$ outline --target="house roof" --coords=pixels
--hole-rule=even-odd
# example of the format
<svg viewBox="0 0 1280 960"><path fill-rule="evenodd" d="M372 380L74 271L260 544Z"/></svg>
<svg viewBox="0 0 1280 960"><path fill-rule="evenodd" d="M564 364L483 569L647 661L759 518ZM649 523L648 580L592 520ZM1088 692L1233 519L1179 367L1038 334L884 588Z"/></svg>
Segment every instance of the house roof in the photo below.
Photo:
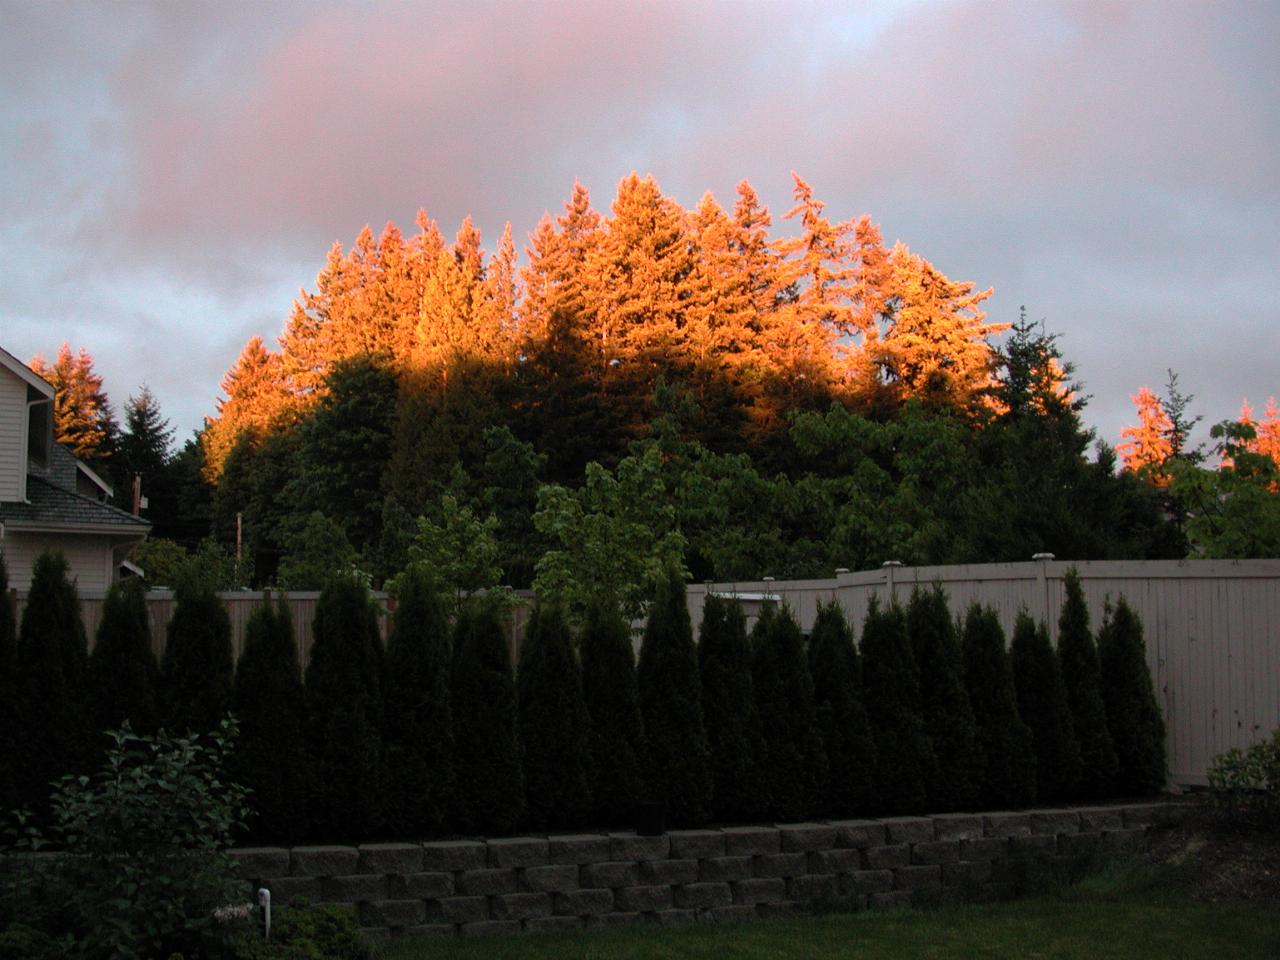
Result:
<svg viewBox="0 0 1280 960"><path fill-rule="evenodd" d="M150 529L150 523L125 511L70 491L36 474L28 474L28 503L0 503L0 522L14 530L58 530L142 536Z"/></svg>

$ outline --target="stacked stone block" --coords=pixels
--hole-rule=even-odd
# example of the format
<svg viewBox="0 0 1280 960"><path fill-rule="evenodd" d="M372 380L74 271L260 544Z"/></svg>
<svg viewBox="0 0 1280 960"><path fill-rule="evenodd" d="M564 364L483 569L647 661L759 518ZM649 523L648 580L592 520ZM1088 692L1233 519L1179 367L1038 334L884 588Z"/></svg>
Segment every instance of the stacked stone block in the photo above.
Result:
<svg viewBox="0 0 1280 960"><path fill-rule="evenodd" d="M617 833L347 846L240 849L233 852L245 881L271 889L274 903L284 908L292 898L352 905L366 931L376 936L486 935L651 924L663 926L746 920L820 908L852 910L920 906L1011 897L1138 846L1151 827L1174 820L1182 808L1174 803L854 820L677 831L657 836Z"/></svg>

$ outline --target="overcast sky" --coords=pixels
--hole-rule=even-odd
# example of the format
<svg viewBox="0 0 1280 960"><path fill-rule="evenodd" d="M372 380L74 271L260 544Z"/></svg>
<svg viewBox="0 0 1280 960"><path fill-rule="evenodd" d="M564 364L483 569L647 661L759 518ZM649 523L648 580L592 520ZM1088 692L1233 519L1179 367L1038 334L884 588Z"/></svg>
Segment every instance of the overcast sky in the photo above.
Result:
<svg viewBox="0 0 1280 960"><path fill-rule="evenodd" d="M1245 396L1259 409L1280 387L1280 8L1278 2L1015 2L455 3L79 3L0 0L0 345L21 358L54 354L63 339L89 350L117 408L146 381L183 439L213 411L220 379L250 335L275 338L300 287L311 287L334 239L348 247L362 226L394 220L409 232L420 206L450 234L470 212L491 247L508 219L522 241L545 211L558 212L578 177L603 211L627 172L652 173L666 192L688 207L708 188L728 207L739 179L750 179L778 220L789 207L792 169L806 178L837 220L869 212L890 243L900 238L952 277L994 287L988 317L1014 321L1020 304L1054 331L1092 398L1085 417L1112 444L1133 416L1128 395L1145 383L1159 391L1172 367L1207 423L1236 415Z"/></svg>

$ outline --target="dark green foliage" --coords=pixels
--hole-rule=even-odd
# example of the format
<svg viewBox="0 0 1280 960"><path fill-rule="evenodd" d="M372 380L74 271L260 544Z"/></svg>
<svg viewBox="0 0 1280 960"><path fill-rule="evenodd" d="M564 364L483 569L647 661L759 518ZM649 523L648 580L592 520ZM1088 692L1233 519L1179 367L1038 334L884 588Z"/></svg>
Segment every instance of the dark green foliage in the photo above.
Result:
<svg viewBox="0 0 1280 960"><path fill-rule="evenodd" d="M747 639L744 614L738 602L708 593L704 604L698 649L704 724L710 751L712 782L712 807L714 819L723 822L743 822L765 815L767 808L764 786L759 775L757 752L762 737L753 687L751 657Z"/></svg>
<svg viewBox="0 0 1280 960"><path fill-rule="evenodd" d="M454 781L454 740L451 692L451 647L450 626L444 599L427 569L414 564L398 579L395 613L388 642L385 702L387 767L391 777L388 796L388 824L393 835L406 840L440 831L445 822Z"/></svg>
<svg viewBox="0 0 1280 960"><path fill-rule="evenodd" d="M456 754L453 822L460 828L480 834L502 834L511 832L520 820L524 797L514 680L503 617L493 603L477 597L462 605L455 630L452 696Z"/></svg>
<svg viewBox="0 0 1280 960"><path fill-rule="evenodd" d="M679 569L672 566L662 580L649 611L637 672L640 708L646 736L649 771L646 779L654 802L664 803L668 826L691 826L705 822L710 815L712 782L708 744L703 721L697 657L688 610L684 582Z"/></svg>
<svg viewBox="0 0 1280 960"><path fill-rule="evenodd" d="M914 589L907 611L908 630L919 677L922 715L926 731L934 747L935 760L927 787L931 810L972 810L979 801L986 760L966 686L960 645L946 594L938 584L928 590Z"/></svg>
<svg viewBox="0 0 1280 960"><path fill-rule="evenodd" d="M358 557L338 522L317 511L305 516L294 516L284 525L287 529L284 534L285 554L279 563L278 580L286 590L323 590L327 583L334 578L350 576L357 568Z"/></svg>
<svg viewBox="0 0 1280 960"><path fill-rule="evenodd" d="M189 576L180 581L175 591L176 605L167 629L167 640L161 663L164 705L164 725L169 731L204 733L213 729L230 708L234 670L230 621L224 606L209 582L201 577Z"/></svg>
<svg viewBox="0 0 1280 960"><path fill-rule="evenodd" d="M146 597L142 582L136 578L120 582L110 588L105 599L95 644L89 663L89 702L95 731L114 729L127 720L134 731L143 734L153 733L159 728L161 714L159 670L153 650Z"/></svg>
<svg viewBox="0 0 1280 960"><path fill-rule="evenodd" d="M68 564L61 552L45 552L36 559L16 651L18 734L12 744L18 793L25 804L44 811L52 782L67 773L84 771L96 739L89 733L84 705L88 653L76 587L68 578Z"/></svg>
<svg viewBox="0 0 1280 960"><path fill-rule="evenodd" d="M785 822L801 821L815 815L821 806L828 771L822 738L817 726L811 678L802 633L791 611L784 606L780 611L766 606L752 637L752 678L761 729L760 777L772 817Z"/></svg>
<svg viewBox="0 0 1280 960"><path fill-rule="evenodd" d="M1072 568L1063 580L1066 594L1059 621L1058 655L1072 721L1072 729L1079 747L1082 767L1078 795L1086 799L1101 799L1115 794L1118 763L1110 735L1101 690L1100 669L1095 646L1089 625L1089 616L1078 573Z"/></svg>
<svg viewBox="0 0 1280 960"><path fill-rule="evenodd" d="M925 810L927 784L934 761L933 749L919 710L919 685L904 614L897 604L883 610L873 595L869 606L861 637L864 701L877 751L877 799L873 813L915 813Z"/></svg>
<svg viewBox="0 0 1280 960"><path fill-rule="evenodd" d="M876 762L875 746L862 697L861 670L851 629L839 605L834 602L820 605L809 642L809 666L813 680L816 715L828 763L828 771L820 813L829 816L846 818L860 815L874 806Z"/></svg>
<svg viewBox="0 0 1280 960"><path fill-rule="evenodd" d="M640 794L644 751L644 739L639 708L635 661L629 627L615 605L597 602L589 607L580 642L583 692L590 732L588 745L590 758L589 785L593 803L592 822L611 826L629 822Z"/></svg>
<svg viewBox="0 0 1280 960"><path fill-rule="evenodd" d="M335 842L343 839L368 840L383 827L386 780L383 752L382 654L375 611L363 582L350 578L334 579L320 595L313 624L314 641L305 676L308 739L313 789L309 804L313 836Z"/></svg>
<svg viewBox="0 0 1280 960"><path fill-rule="evenodd" d="M589 766L587 713L583 697L581 675L563 608L541 602L532 613L520 653L517 686L519 728L526 792L524 823L534 829L569 827L582 824L591 807L587 776Z"/></svg>
<svg viewBox="0 0 1280 960"><path fill-rule="evenodd" d="M244 648L236 667L234 711L241 724L241 735L233 757L233 770L238 780L250 789L254 814L249 824L253 841L285 844L301 842L307 834L308 763L305 730L306 707L291 615L283 597L274 603L268 593L250 617L246 626Z"/></svg>
<svg viewBox="0 0 1280 960"><path fill-rule="evenodd" d="M1010 655L1018 701L1019 715L1031 730L1037 763L1036 797L1041 803L1068 800L1076 795L1081 773L1080 751L1073 732L1070 708L1059 662L1050 641L1047 626L1042 622L1038 625L1024 610L1018 616L1010 648Z"/></svg>
<svg viewBox="0 0 1280 960"><path fill-rule="evenodd" d="M18 742L19 728L16 616L13 596L9 592L7 568L3 552L0 550L0 743L7 747L0 750L0 810L8 811L22 805L23 800L19 792L19 772L17 751L8 747Z"/></svg>
<svg viewBox="0 0 1280 960"><path fill-rule="evenodd" d="M303 897L297 897L287 905L289 909L274 914L270 940L265 940L257 930L235 945L234 960L371 960L373 952L363 936L354 906L344 904L310 905Z"/></svg>
<svg viewBox="0 0 1280 960"><path fill-rule="evenodd" d="M1019 716L1013 674L1006 649L1004 632L994 609L973 604L966 614L963 638L964 677L985 761L980 800L988 806L1003 807L1025 806L1035 801L1036 765L1032 733Z"/></svg>
<svg viewBox="0 0 1280 960"><path fill-rule="evenodd" d="M1147 795L1161 792L1166 782L1165 726L1147 664L1142 622L1122 596L1113 609L1108 609L1098 636L1098 654L1101 673L1101 691L1109 729L1119 766L1117 785L1119 792L1126 795Z"/></svg>

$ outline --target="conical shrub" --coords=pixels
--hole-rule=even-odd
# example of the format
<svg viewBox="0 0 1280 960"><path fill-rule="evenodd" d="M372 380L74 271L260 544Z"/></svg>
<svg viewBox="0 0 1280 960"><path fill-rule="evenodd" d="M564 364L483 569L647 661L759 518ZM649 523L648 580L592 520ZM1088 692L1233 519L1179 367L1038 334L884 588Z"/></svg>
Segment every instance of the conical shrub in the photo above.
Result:
<svg viewBox="0 0 1280 960"><path fill-rule="evenodd" d="M1064 801L1077 795L1081 771L1080 750L1073 733L1070 709L1059 663L1050 640L1047 627L1042 621L1039 625L1023 610L1018 616L1010 648L1010 657L1018 701L1019 715L1031 730L1036 758L1036 795L1039 802Z"/></svg>
<svg viewBox="0 0 1280 960"><path fill-rule="evenodd" d="M809 666L813 681L816 718L828 764L820 813L832 817L849 818L861 815L873 807L875 795L875 745L862 699L861 671L851 629L839 604L820 604L809 642Z"/></svg>
<svg viewBox="0 0 1280 960"><path fill-rule="evenodd" d="M679 570L673 567L661 582L649 612L637 672L639 700L646 737L648 769L645 784L653 794L652 800L664 805L668 825L687 827L704 823L709 819L712 787L709 751L703 722L697 654L694 645L684 583Z"/></svg>
<svg viewBox="0 0 1280 960"><path fill-rule="evenodd" d="M1096 648L1090 629L1088 611L1078 575L1074 568L1067 572L1064 582L1065 598L1059 621L1058 655L1072 720L1072 729L1080 750L1081 762L1079 797L1098 800L1116 794L1118 763L1110 735L1101 690L1101 680Z"/></svg>
<svg viewBox="0 0 1280 960"><path fill-rule="evenodd" d="M1110 734L1119 765L1117 788L1123 795L1149 795L1158 793L1165 787L1167 766L1165 740L1165 726L1147 663L1142 622L1122 596L1114 608L1108 610L1098 636L1098 651L1101 674L1101 691Z"/></svg>
<svg viewBox="0 0 1280 960"><path fill-rule="evenodd" d="M522 814L524 795L514 678L502 618L495 606L483 598L474 598L461 605L456 625L452 696L455 738L455 779L453 823L456 829L482 834L506 834L514 830Z"/></svg>
<svg viewBox="0 0 1280 960"><path fill-rule="evenodd" d="M821 806L828 772L827 760L816 721L813 690L802 633L791 611L784 606L763 617L752 650L752 677L761 728L761 778L770 803L770 812L777 820L795 822L815 816Z"/></svg>
<svg viewBox="0 0 1280 960"><path fill-rule="evenodd" d="M21 774L18 764L18 743L19 731L17 643L16 614L14 600L9 591L8 573L3 551L0 551L0 743L6 746L0 750L0 810L8 811L26 805L20 791Z"/></svg>
<svg viewBox="0 0 1280 960"><path fill-rule="evenodd" d="M412 564L398 579L395 613L388 640L385 700L387 765L390 776L388 791L388 821L390 833L405 840L441 832L447 819L455 780L454 761L454 731L451 684L452 640L446 602L437 583L425 567Z"/></svg>
<svg viewBox="0 0 1280 960"><path fill-rule="evenodd" d="M1035 800L1036 768L1032 733L1018 715L1016 693L1003 630L994 609L973 604L966 615L963 637L964 677L985 761L980 799L988 806L1017 807L1029 805Z"/></svg>
<svg viewBox="0 0 1280 960"><path fill-rule="evenodd" d="M896 604L884 610L873 595L864 623L860 646L862 658L864 699L877 753L877 795L873 813L917 813L926 809L927 785L934 761L932 744L927 735L919 706L919 685L904 614Z"/></svg>
<svg viewBox="0 0 1280 960"><path fill-rule="evenodd" d="M302 842L309 834L308 796L310 791L307 739L305 733L306 703L291 615L283 597L274 603L268 593L246 623L244 648L236 666L233 710L241 726L231 765L236 779L251 790L250 801L253 811L249 821L249 838L258 843L290 844Z"/></svg>
<svg viewBox="0 0 1280 960"><path fill-rule="evenodd" d="M385 822L386 777L383 747L382 654L375 611L364 583L348 576L332 579L320 594L313 623L313 645L305 676L307 735L311 760L312 791L308 806L313 836L327 841L371 839L381 831Z"/></svg>
<svg viewBox="0 0 1280 960"><path fill-rule="evenodd" d="M756 749L761 742L761 730L755 702L750 651L742 608L737 601L708 594L704 603L698 648L704 725L710 750L712 782L712 814L715 820L725 822L743 822L765 815L767 807L762 805L763 793Z"/></svg>
<svg viewBox="0 0 1280 960"><path fill-rule="evenodd" d="M937 811L973 809L979 802L986 760L966 687L960 646L946 593L936 585L928 590L914 589L907 611L907 622L920 683L920 700L925 729L933 745L935 761L931 769L927 789L931 809Z"/></svg>
<svg viewBox="0 0 1280 960"><path fill-rule="evenodd" d="M641 794L644 750L644 739L638 699L636 668L629 627L614 603L600 599L589 607L581 639L582 685L589 725L589 784L593 805L592 821L600 825L611 826L632 822L636 804Z"/></svg>
<svg viewBox="0 0 1280 960"><path fill-rule="evenodd" d="M531 829L560 829L583 824L591 806L588 782L588 726L580 672L564 610L555 604L539 603L533 612L520 653L517 681L517 702L526 796L523 822Z"/></svg>
<svg viewBox="0 0 1280 960"><path fill-rule="evenodd" d="M136 733L155 734L161 719L159 668L152 647L148 608L142 581L129 579L111 586L105 599L94 648L89 661L89 703L93 718L93 729L97 732L118 728L126 719ZM106 749L105 737L99 747Z"/></svg>
<svg viewBox="0 0 1280 960"><path fill-rule="evenodd" d="M161 662L164 708L164 726L173 733L207 733L216 727L230 708L234 673L230 619L220 599L209 582L199 577L185 577L177 585L175 593L176 605L167 629L167 640Z"/></svg>

